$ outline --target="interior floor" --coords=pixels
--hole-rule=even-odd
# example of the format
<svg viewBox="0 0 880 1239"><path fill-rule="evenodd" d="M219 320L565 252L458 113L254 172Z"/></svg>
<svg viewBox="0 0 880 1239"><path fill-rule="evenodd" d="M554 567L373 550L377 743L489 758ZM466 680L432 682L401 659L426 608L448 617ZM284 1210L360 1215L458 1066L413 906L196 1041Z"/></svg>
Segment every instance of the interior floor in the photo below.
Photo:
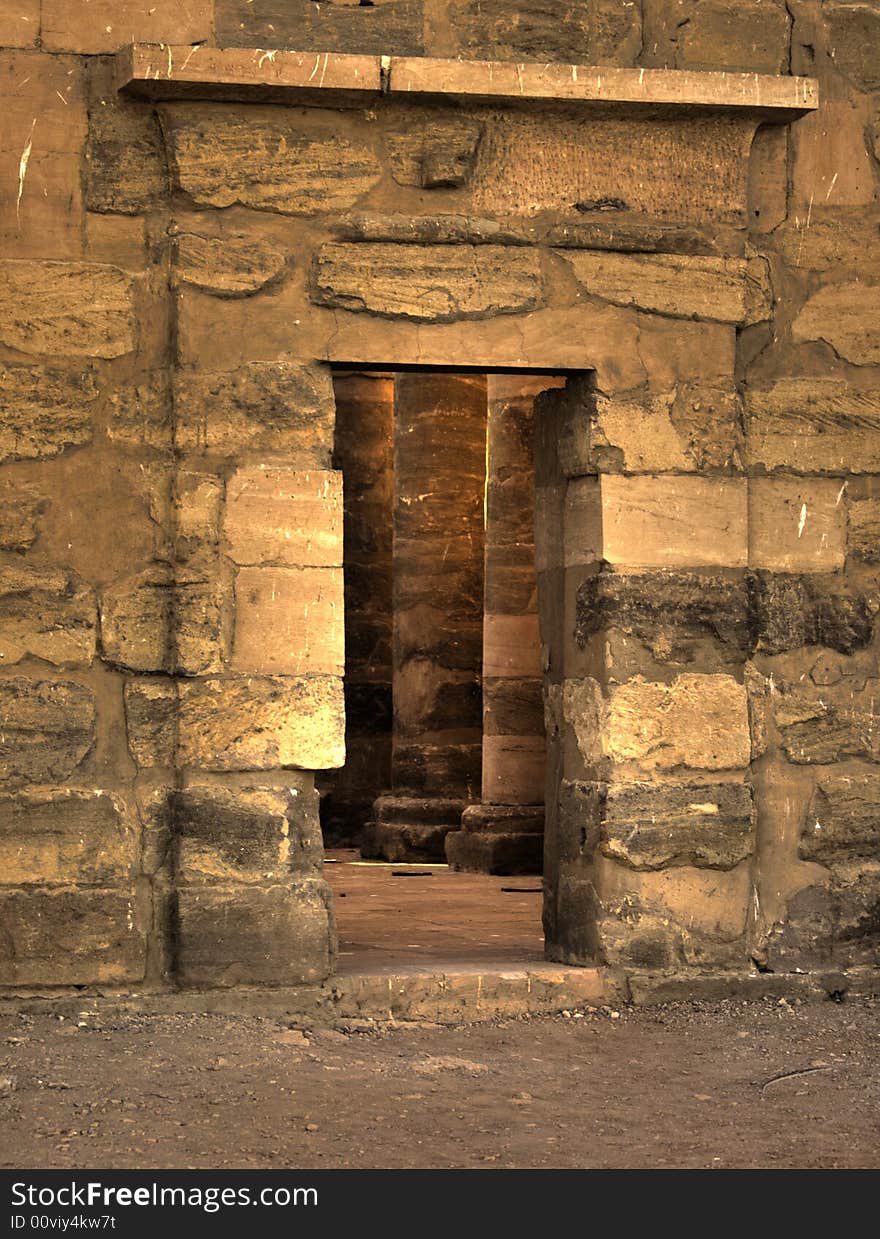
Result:
<svg viewBox="0 0 880 1239"><path fill-rule="evenodd" d="M356 849L339 849L326 852L324 872L334 894L338 934L340 971L381 968L390 964L423 968L452 963L521 965L543 960L541 879L537 877L499 877L451 871L445 864L405 864L362 861Z"/></svg>

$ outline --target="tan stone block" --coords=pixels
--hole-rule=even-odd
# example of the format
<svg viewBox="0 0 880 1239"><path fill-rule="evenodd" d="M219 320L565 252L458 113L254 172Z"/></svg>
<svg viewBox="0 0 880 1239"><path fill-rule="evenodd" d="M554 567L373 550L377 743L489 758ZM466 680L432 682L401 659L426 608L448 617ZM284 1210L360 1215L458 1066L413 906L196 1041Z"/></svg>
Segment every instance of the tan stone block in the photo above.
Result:
<svg viewBox="0 0 880 1239"><path fill-rule="evenodd" d="M238 565L280 564L316 567L342 566L342 473L329 470L300 470L277 466L248 466L238 470L228 482L224 531L230 556Z"/></svg>
<svg viewBox="0 0 880 1239"><path fill-rule="evenodd" d="M12 795L0 795L0 885L101 884L132 879L138 855L138 838L121 800L107 791L63 788L34 788Z"/></svg>
<svg viewBox="0 0 880 1239"><path fill-rule="evenodd" d="M880 320L877 315L880 302L880 283L863 283L858 281L826 286L812 296L795 319L792 328L792 337L795 342L825 341L842 357L858 365L880 365Z"/></svg>
<svg viewBox="0 0 880 1239"><path fill-rule="evenodd" d="M97 397L97 386L91 373L68 372L43 367L16 366L4 368L0 374L0 460L37 459L57 456L71 448L84 445L92 440L91 404Z"/></svg>
<svg viewBox="0 0 880 1239"><path fill-rule="evenodd" d="M287 255L284 250L268 241L243 235L207 236L190 232L182 232L177 235L175 273L178 279L195 287L218 296L235 297L253 294L281 276L287 267Z"/></svg>
<svg viewBox="0 0 880 1239"><path fill-rule="evenodd" d="M12 48L25 48L33 46L39 33L41 0L7 0L0 15L0 46Z"/></svg>
<svg viewBox="0 0 880 1239"><path fill-rule="evenodd" d="M540 642L538 616L534 614L516 615L500 615L486 614L484 618L483 657L483 675L487 677L524 677L541 675Z"/></svg>
<svg viewBox="0 0 880 1239"><path fill-rule="evenodd" d="M20 676L0 678L0 779L36 783L47 783L67 779L81 765L92 750L96 736L96 708L94 694L84 685L69 681L36 680Z"/></svg>
<svg viewBox="0 0 880 1239"><path fill-rule="evenodd" d="M749 479L749 566L783 572L820 572L833 571L843 566L845 558L846 512L841 485L836 479L807 479L774 477Z"/></svg>
<svg viewBox="0 0 880 1239"><path fill-rule="evenodd" d="M482 797L485 802L495 804L532 805L543 803L545 791L546 744L543 736L496 736L484 735L482 749Z"/></svg>
<svg viewBox="0 0 880 1239"><path fill-rule="evenodd" d="M93 591L73 574L59 568L36 566L24 563L17 566L0 565L0 666L10 666L29 656L60 666L88 666L94 659L97 627L97 612Z"/></svg>
<svg viewBox="0 0 880 1239"><path fill-rule="evenodd" d="M324 675L294 678L273 677L217 678L180 683L179 761L182 766L194 766L210 770L253 770L289 767L304 769L325 769L338 767L344 764L344 705L341 678Z"/></svg>
<svg viewBox="0 0 880 1239"><path fill-rule="evenodd" d="M880 499L866 499L849 503L849 512L847 548L848 554L866 563L880 563Z"/></svg>
<svg viewBox="0 0 880 1239"><path fill-rule="evenodd" d="M154 676L131 679L124 686L124 700L129 752L139 768L168 767L174 764L176 750L178 693L175 681Z"/></svg>
<svg viewBox="0 0 880 1239"><path fill-rule="evenodd" d="M752 323L769 318L771 302L766 260L647 254L628 255L611 253L562 251L586 294L617 304L684 318L699 318L730 323Z"/></svg>
<svg viewBox="0 0 880 1239"><path fill-rule="evenodd" d="M595 477L572 478L565 489L564 512L562 519L564 523L562 555L562 566L571 567L601 560L603 552L601 481ZM551 505L546 529L538 527L541 535L536 541L539 548L538 569L555 566L551 559L557 554L555 530L552 525L555 505L553 491L547 495Z"/></svg>
<svg viewBox="0 0 880 1239"><path fill-rule="evenodd" d="M688 931L730 940L741 937L745 931L747 907L752 896L752 883L749 862L743 862L727 872L681 866L655 872L633 870L600 856L596 862L596 883L603 905L612 912L623 912L634 904L644 909L660 913Z"/></svg>
<svg viewBox="0 0 880 1239"><path fill-rule="evenodd" d="M316 673L343 675L345 666L343 575L341 568L293 568L259 567L239 569L235 585L235 629L232 666L239 671L296 675Z"/></svg>
<svg viewBox="0 0 880 1239"><path fill-rule="evenodd" d="M603 559L611 563L647 567L745 566L747 561L747 491L745 479L707 478L684 476L640 476L628 477L608 475L601 478Z"/></svg>
<svg viewBox="0 0 880 1239"><path fill-rule="evenodd" d="M740 456L740 436L737 400L733 390L684 386L647 397L610 399L599 396L589 433L588 451L599 473L672 471L699 472L706 468L723 468L738 464ZM575 452L582 445L572 443Z"/></svg>
<svg viewBox="0 0 880 1239"><path fill-rule="evenodd" d="M149 5L139 0L43 0L41 33L43 50L95 54L113 52L132 42L163 44L191 44L212 38L212 0L150 0ZM160 70L164 62L157 59L156 70Z"/></svg>
<svg viewBox="0 0 880 1239"><path fill-rule="evenodd" d="M745 768L751 760L746 688L731 676L720 674L703 675L688 673L679 676L669 684L646 681L639 677L611 691L605 725L605 748L615 762L635 762L645 769L670 770L682 765L691 769L719 770Z"/></svg>
<svg viewBox="0 0 880 1239"><path fill-rule="evenodd" d="M867 99L857 96L848 98L821 98L819 109L802 117L791 129L793 153L791 207L802 219L813 204L826 204L830 206L863 206L875 202L875 187L871 156L867 148L865 132L870 120L870 105Z"/></svg>
<svg viewBox="0 0 880 1239"><path fill-rule="evenodd" d="M114 358L131 352L134 346L133 285L130 275L112 266L74 262L45 262L26 260L6 260L0 267L0 341L25 353L81 357Z"/></svg>
<svg viewBox="0 0 880 1239"><path fill-rule="evenodd" d="M37 537L38 519L48 503L34 487L24 485L18 486L9 482L2 482L0 486L0 551L25 551L33 544Z"/></svg>
<svg viewBox="0 0 880 1239"><path fill-rule="evenodd" d="M767 469L782 468L797 472L869 473L880 472L880 388L861 390L840 379L784 379L765 388L749 388L746 395L747 433L747 458L750 466L762 465Z"/></svg>

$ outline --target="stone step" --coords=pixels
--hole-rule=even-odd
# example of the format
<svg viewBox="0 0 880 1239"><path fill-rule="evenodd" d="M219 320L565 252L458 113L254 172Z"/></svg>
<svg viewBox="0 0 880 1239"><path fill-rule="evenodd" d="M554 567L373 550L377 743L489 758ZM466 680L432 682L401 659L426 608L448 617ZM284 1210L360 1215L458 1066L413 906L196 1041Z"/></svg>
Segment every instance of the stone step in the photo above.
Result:
<svg viewBox="0 0 880 1239"><path fill-rule="evenodd" d="M459 823L467 802L457 798L416 797L392 795L378 797L374 804L375 819L380 823L400 822L408 824L429 824L433 823L449 825Z"/></svg>
<svg viewBox="0 0 880 1239"><path fill-rule="evenodd" d="M432 861L445 862L444 844L447 833L457 828L457 824L426 824L418 822L369 822L362 831L360 849L363 859L383 860L391 862Z"/></svg>
<svg viewBox="0 0 880 1239"><path fill-rule="evenodd" d="M483 833L465 830L448 832L445 841L445 855L448 863L454 871L506 876L523 875L536 875L539 879L543 869L543 856L544 838L543 834L492 831Z"/></svg>

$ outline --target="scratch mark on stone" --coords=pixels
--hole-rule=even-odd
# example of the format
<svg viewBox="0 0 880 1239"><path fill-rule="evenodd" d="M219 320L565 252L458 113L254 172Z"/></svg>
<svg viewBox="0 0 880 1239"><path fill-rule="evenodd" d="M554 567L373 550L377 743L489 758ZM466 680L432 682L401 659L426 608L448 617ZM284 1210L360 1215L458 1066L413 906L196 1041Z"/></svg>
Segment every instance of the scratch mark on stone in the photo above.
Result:
<svg viewBox="0 0 880 1239"><path fill-rule="evenodd" d="M802 536L805 527L807 516L807 507L806 503L803 503L801 509L798 527L798 539Z"/></svg>
<svg viewBox="0 0 880 1239"><path fill-rule="evenodd" d="M16 203L16 215L17 221L20 227L20 205L29 161L32 149L32 141L36 123L36 117L34 117L28 137L19 162L19 168L18 191Z"/></svg>

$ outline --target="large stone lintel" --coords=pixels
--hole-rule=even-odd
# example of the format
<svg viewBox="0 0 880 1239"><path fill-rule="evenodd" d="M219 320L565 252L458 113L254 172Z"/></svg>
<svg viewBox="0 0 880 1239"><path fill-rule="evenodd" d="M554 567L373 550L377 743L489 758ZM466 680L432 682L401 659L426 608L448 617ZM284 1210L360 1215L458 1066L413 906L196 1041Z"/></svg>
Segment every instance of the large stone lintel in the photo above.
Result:
<svg viewBox="0 0 880 1239"><path fill-rule="evenodd" d="M333 100L377 94L443 97L513 103L531 101L636 108L690 109L697 108L751 113L768 120L788 120L818 108L818 84L812 78L741 73L638 69L560 64L518 63L293 51L134 44L120 50L116 57L117 85L120 90L154 99L210 98L303 103L322 98Z"/></svg>

